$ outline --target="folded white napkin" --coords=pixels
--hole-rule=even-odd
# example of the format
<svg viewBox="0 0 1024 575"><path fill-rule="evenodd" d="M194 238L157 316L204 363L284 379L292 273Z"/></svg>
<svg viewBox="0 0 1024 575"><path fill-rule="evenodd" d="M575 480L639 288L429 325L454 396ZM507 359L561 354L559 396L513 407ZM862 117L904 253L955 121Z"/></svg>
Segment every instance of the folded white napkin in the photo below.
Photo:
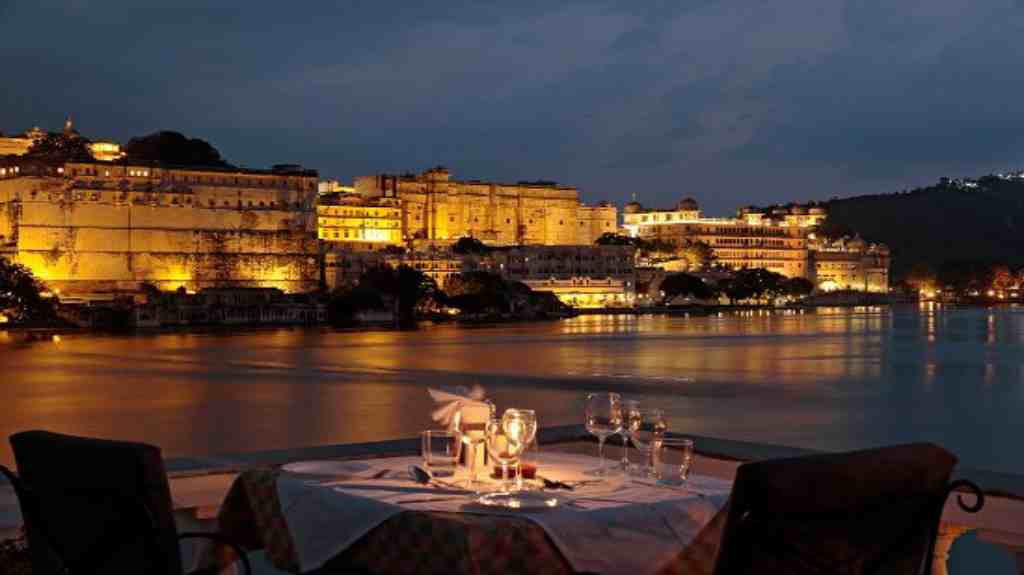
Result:
<svg viewBox="0 0 1024 575"><path fill-rule="evenodd" d="M432 419L448 429L458 428L458 420L457 415L464 405L473 404L484 405L485 390L479 385L475 385L471 388L460 386L452 388L438 389L428 388L428 392L434 401L442 405L432 412Z"/></svg>

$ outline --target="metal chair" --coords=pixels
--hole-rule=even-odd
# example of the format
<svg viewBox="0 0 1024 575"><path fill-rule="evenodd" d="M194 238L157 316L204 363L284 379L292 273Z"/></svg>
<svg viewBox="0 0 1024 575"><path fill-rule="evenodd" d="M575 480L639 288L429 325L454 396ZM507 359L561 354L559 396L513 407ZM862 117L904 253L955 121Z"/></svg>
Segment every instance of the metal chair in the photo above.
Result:
<svg viewBox="0 0 1024 575"><path fill-rule="evenodd" d="M957 458L946 450L932 444L913 444L846 453L806 456L750 463L740 466L732 492L714 575L744 575L763 572L779 575L930 575L939 523L947 497L954 491L968 491L976 497L974 504L968 506L958 494L958 504L967 512L978 512L984 504L983 492L974 484L965 480L949 482Z"/></svg>
<svg viewBox="0 0 1024 575"><path fill-rule="evenodd" d="M243 548L214 533L178 533L175 525L168 481L159 448L145 444L78 437L43 431L27 431L10 436L19 475L0 465L0 470L13 485L21 507L34 575L62 574L135 573L180 575L183 571L179 541L185 539L207 539L232 549L245 574L251 573L251 566Z"/></svg>

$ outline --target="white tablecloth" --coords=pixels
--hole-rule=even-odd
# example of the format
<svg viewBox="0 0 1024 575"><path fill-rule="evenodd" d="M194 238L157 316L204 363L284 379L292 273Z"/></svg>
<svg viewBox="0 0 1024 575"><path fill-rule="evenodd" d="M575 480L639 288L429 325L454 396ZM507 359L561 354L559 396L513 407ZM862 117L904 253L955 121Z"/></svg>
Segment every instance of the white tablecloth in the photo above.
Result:
<svg viewBox="0 0 1024 575"><path fill-rule="evenodd" d="M552 493L573 502L536 512L497 510L476 505L474 496L417 484L408 479L408 465L421 463L417 456L359 461L345 477L328 480L283 474L277 482L279 500L303 571L319 568L389 518L405 510L506 514L526 517L542 527L575 570L610 575L639 575L653 573L680 554L724 505L731 487L728 481L692 475L685 488L658 487L651 482L619 477L601 485L579 488L572 492L557 490ZM584 471L597 466L595 457L546 452L541 455L539 473L552 480L574 480L586 478ZM379 480L371 477L388 469L388 474Z"/></svg>

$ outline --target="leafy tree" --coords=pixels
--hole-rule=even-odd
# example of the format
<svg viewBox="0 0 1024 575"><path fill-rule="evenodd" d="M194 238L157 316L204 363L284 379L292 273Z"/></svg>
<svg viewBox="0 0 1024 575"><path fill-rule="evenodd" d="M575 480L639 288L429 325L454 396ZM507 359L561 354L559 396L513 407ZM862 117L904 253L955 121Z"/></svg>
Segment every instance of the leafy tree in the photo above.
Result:
<svg viewBox="0 0 1024 575"><path fill-rule="evenodd" d="M646 240L639 238L635 238L635 246L644 256L659 255L676 255L679 249L673 244L664 240L656 238L651 240Z"/></svg>
<svg viewBox="0 0 1024 575"><path fill-rule="evenodd" d="M733 303L744 300L765 297L763 296L774 297L786 294L784 287L787 279L780 274L761 268L740 269L734 273L733 277L725 279L719 282L719 288Z"/></svg>
<svg viewBox="0 0 1024 575"><path fill-rule="evenodd" d="M26 158L49 160L57 162L80 161L90 161L95 160L89 147L90 141L73 132L66 133L50 133L33 142L26 154Z"/></svg>
<svg viewBox="0 0 1024 575"><path fill-rule="evenodd" d="M690 242L681 249L681 254L687 261L689 269L698 270L705 269L713 262L715 258L713 250L707 243L700 241Z"/></svg>
<svg viewBox="0 0 1024 575"><path fill-rule="evenodd" d="M699 277L684 273L677 273L666 276L660 285L659 290L665 293L665 298L669 300L679 297L692 297L696 299L708 299L714 296L714 291Z"/></svg>
<svg viewBox="0 0 1024 575"><path fill-rule="evenodd" d="M399 314L400 318L405 321L413 319L417 313L422 313L434 307L438 299L440 292L434 280L421 271L408 266L402 265L396 271L396 277Z"/></svg>
<svg viewBox="0 0 1024 575"><path fill-rule="evenodd" d="M414 320L417 315L435 308L441 295L434 280L421 271L403 265L395 269L388 266L378 266L366 270L360 278L358 284L348 289L336 291L332 296L328 309L328 314L332 323L339 323L349 319L356 313L360 311L386 308L386 300L394 301L394 309L400 321L406 322Z"/></svg>
<svg viewBox="0 0 1024 575"><path fill-rule="evenodd" d="M475 271L457 274L451 277L446 284L445 292L452 302L457 301L463 301L459 296L472 296L474 305L480 308L495 311L504 311L509 308L508 301L509 289L506 281L498 274L485 271Z"/></svg>
<svg viewBox="0 0 1024 575"><path fill-rule="evenodd" d="M936 274L932 267L926 263L922 262L917 262L910 270L905 279L906 283L912 288L917 291L934 289L937 279Z"/></svg>
<svg viewBox="0 0 1024 575"><path fill-rule="evenodd" d="M398 245L387 245L380 251L383 253L389 255L404 255L407 251L405 247Z"/></svg>
<svg viewBox="0 0 1024 575"><path fill-rule="evenodd" d="M637 251L646 256L657 253L662 254L674 254L677 250L676 246L669 242L657 238L649 240L643 238L626 236L610 232L606 232L599 237L594 243L598 245L613 245L624 246L631 245L635 247Z"/></svg>
<svg viewBox="0 0 1024 575"><path fill-rule="evenodd" d="M479 294L471 293L464 293L448 297L447 305L457 309L466 314L480 314L494 309L490 306L490 302L486 298Z"/></svg>
<svg viewBox="0 0 1024 575"><path fill-rule="evenodd" d="M834 218L827 217L822 223L818 225L815 231L818 235L830 240L836 240L845 237L851 237L856 234L855 230L848 224L842 221L838 221Z"/></svg>
<svg viewBox="0 0 1024 575"><path fill-rule="evenodd" d="M990 264L975 260L945 261L940 267L938 273L938 280L942 286L948 286L958 293L964 293L972 291L984 292L992 285L993 271Z"/></svg>
<svg viewBox="0 0 1024 575"><path fill-rule="evenodd" d="M804 297L811 294L813 292L815 285L809 280L802 277L792 277L783 281L782 287L785 294L794 297Z"/></svg>
<svg viewBox="0 0 1024 575"><path fill-rule="evenodd" d="M485 255L491 251L489 247L477 238L469 237L461 237L452 247L452 251L457 254L462 255L468 255L472 254L481 255Z"/></svg>
<svg viewBox="0 0 1024 575"><path fill-rule="evenodd" d="M29 269L22 265L14 263L0 256L0 310L15 323L24 323L54 319L55 311L52 300L42 297L45 286L34 277Z"/></svg>
<svg viewBox="0 0 1024 575"><path fill-rule="evenodd" d="M619 246L636 245L634 240L639 238L632 238L612 232L606 232L594 241L596 245L608 245Z"/></svg>
<svg viewBox="0 0 1024 575"><path fill-rule="evenodd" d="M204 140L193 138L189 138L180 133L172 131L161 131L141 137L133 138L122 148L128 161L153 162L169 165L222 167L232 167L221 156L218 150Z"/></svg>
<svg viewBox="0 0 1024 575"><path fill-rule="evenodd" d="M718 287L719 291L728 297L731 303L734 304L739 301L745 300L754 297L755 293L751 286L735 277L722 279L718 283Z"/></svg>

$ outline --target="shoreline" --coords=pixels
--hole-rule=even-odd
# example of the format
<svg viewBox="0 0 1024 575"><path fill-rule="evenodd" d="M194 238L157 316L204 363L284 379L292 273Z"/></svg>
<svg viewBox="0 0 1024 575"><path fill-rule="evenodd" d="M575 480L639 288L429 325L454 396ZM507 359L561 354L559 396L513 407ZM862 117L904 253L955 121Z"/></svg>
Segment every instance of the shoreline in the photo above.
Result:
<svg viewBox="0 0 1024 575"><path fill-rule="evenodd" d="M574 309L571 313L539 317L510 317L492 316L461 319L447 316L436 316L420 318L411 324L401 324L397 322L355 322L343 324L317 323L246 323L214 324L204 323L157 326L135 326L123 329L108 329L70 325L28 325L6 324L0 325L0 334L19 334L30 340L43 340L65 334L133 335L179 333L244 333L288 329L317 329L335 332L382 331L405 331L433 325L479 326L553 322L580 316L641 316L706 317L717 314L732 314L752 311L813 313L822 308L889 307L937 303L943 306L957 309L1006 308L1024 304L1022 301L968 302L943 302L928 300L890 300L882 301L800 303L781 306L767 305L690 305L666 307L622 308L594 308Z"/></svg>

